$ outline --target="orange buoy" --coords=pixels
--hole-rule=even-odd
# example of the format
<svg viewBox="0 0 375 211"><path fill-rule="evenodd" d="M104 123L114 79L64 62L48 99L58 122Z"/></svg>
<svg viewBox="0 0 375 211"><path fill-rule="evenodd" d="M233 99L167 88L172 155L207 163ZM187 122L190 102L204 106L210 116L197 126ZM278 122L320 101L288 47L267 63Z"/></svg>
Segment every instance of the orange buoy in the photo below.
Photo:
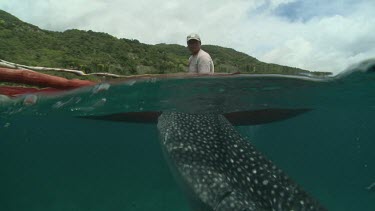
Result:
<svg viewBox="0 0 375 211"><path fill-rule="evenodd" d="M91 81L85 80L74 79L70 80L65 78L50 75L24 69L18 69L0 68L0 82L7 82L42 87L46 87L42 89L32 88L19 87L5 86L0 86L0 94L10 96L15 96L29 93L44 92L55 92L63 90L67 90L85 86L93 85L97 83Z"/></svg>

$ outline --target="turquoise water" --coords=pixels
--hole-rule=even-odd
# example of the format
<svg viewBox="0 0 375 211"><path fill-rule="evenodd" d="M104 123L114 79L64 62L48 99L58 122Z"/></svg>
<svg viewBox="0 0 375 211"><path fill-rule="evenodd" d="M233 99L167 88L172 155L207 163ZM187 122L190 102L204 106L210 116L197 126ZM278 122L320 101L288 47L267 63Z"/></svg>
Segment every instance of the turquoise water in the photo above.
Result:
<svg viewBox="0 0 375 211"><path fill-rule="evenodd" d="M261 125L241 126L236 127L241 134L247 137L262 152L330 210L375 210L375 189L366 190L375 180L375 134L373 130L375 123L375 72L354 72L345 76L328 79L295 78L276 76L248 76L242 75L212 78L189 78L128 80L121 83L100 85L55 95L24 96L14 99L0 98L0 211L60 211L161 210L189 210L184 194L175 181L163 156L158 139L158 132L155 124L144 124L90 120L76 117L139 111L177 111L197 113L213 112L218 113L269 108L310 108L310 112L291 119Z"/></svg>

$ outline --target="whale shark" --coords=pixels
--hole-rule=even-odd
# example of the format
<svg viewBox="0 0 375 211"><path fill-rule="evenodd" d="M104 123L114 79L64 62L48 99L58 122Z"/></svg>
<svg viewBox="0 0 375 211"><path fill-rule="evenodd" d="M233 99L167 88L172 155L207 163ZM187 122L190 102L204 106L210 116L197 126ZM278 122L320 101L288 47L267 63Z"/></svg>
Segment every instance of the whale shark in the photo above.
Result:
<svg viewBox="0 0 375 211"><path fill-rule="evenodd" d="M200 202L198 207L194 207L194 210L203 210L226 211L234 210L238 211L273 210L325 210L316 200L311 197L261 153L246 139L240 135L223 115L211 114L191 114L171 112L165 112L160 115L157 127L159 131L163 149L175 168L180 177L196 198L193 202Z"/></svg>
<svg viewBox="0 0 375 211"><path fill-rule="evenodd" d="M222 114L193 114L178 112L134 112L97 116L87 116L83 118L103 120L145 123L156 123L160 137L160 144L164 155L173 173L187 196L192 211L307 211L321 211L326 210L318 201L311 196L261 153L251 142L235 130L234 125L247 125L262 124L287 119L309 111L309 109L267 109L261 110L237 112Z"/></svg>

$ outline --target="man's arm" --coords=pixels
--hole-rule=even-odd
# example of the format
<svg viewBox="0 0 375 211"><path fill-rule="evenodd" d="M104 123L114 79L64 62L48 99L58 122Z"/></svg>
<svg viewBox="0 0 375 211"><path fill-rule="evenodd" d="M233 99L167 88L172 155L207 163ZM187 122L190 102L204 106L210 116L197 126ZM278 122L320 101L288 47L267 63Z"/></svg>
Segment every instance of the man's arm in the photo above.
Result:
<svg viewBox="0 0 375 211"><path fill-rule="evenodd" d="M214 72L213 67L213 62L211 58L209 57L202 57L198 62L198 73L212 73Z"/></svg>

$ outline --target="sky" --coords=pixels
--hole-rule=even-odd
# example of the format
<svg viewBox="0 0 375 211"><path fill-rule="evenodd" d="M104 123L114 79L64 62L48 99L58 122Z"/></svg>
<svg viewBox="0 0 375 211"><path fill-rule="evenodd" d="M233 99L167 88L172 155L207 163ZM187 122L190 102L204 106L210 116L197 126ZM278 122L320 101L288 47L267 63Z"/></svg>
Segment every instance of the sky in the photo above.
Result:
<svg viewBox="0 0 375 211"><path fill-rule="evenodd" d="M191 33L197 33L201 36L202 44L209 44L232 48L238 51L243 52L262 61L306 69L313 71L327 71L336 74L359 62L375 57L375 18L373 14L375 10L375 0L369 0L225 0L192 0L188 1L174 0L163 1L159 0L62 0L0 0L0 8L16 16L24 21L48 30L59 31L74 29L90 30L107 33L120 38L136 39L143 43L152 44L162 43L186 45L186 36Z"/></svg>

